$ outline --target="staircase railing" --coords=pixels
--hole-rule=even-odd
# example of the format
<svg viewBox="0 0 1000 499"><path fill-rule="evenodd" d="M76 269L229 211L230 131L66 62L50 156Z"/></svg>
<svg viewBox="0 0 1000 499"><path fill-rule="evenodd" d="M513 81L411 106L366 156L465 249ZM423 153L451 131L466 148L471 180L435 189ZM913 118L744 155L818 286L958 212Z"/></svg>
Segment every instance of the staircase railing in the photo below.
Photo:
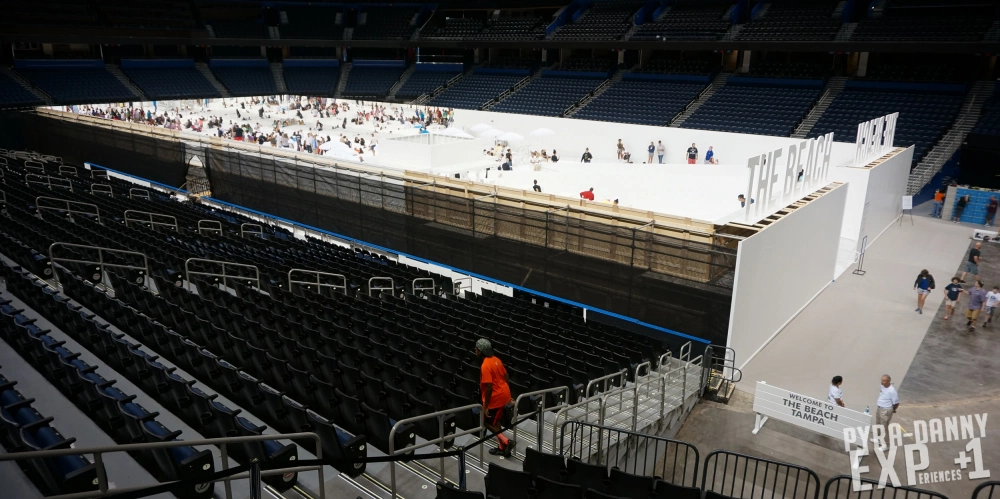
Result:
<svg viewBox="0 0 1000 499"><path fill-rule="evenodd" d="M229 470L228 445L262 441L308 439L315 440L316 458L322 460L322 443L317 433L295 433L291 434L246 436L193 440L182 440L148 443L142 443L82 448L73 448L0 454L0 462L19 460L46 459L76 455L92 455L97 474L97 491L83 492L50 496L46 499L80 499L111 496L129 492L147 489L154 485L127 487L110 489L104 455L112 453L154 450L193 446L218 446L221 452L222 473L214 476L202 485L207 487L219 481L225 482L226 486L223 497L230 499L234 498L228 483L235 480L251 479L251 492L257 491L258 497L261 486L260 477L311 471L317 471L319 475L319 484L325 484L324 470L322 465L300 466L264 471L260 471L258 462L255 474L253 464L249 470L227 475L224 473ZM326 499L324 487L320 486L317 491L319 499ZM252 472L256 477L252 478Z"/></svg>

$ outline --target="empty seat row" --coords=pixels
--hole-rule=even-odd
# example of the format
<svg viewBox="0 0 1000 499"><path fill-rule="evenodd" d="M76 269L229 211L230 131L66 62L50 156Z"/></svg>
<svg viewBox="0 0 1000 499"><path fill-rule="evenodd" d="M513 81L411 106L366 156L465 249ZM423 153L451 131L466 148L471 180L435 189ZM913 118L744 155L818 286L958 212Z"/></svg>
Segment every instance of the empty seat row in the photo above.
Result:
<svg viewBox="0 0 1000 499"><path fill-rule="evenodd" d="M590 78L568 78L552 76L544 76L533 80L492 108L493 111L548 116L558 116L571 105L587 96L600 84L603 80Z"/></svg>
<svg viewBox="0 0 1000 499"><path fill-rule="evenodd" d="M668 124L670 120L680 112L705 88L705 84L658 81L630 80L623 80L616 83L588 103L573 115L573 118L661 126Z"/></svg>

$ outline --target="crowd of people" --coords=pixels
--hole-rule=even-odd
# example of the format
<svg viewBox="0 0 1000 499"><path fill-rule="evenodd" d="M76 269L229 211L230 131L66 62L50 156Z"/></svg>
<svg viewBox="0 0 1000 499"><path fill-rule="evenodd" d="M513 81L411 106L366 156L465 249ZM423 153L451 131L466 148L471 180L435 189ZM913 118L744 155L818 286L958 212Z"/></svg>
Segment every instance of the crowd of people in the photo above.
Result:
<svg viewBox="0 0 1000 499"><path fill-rule="evenodd" d="M648 164L654 164L654 155L658 164L663 164L666 151L666 147L662 141L651 141L647 147L647 160L643 163ZM627 163L632 163L632 154L626 148L622 139L618 139L616 146L617 156L617 160ZM690 147L686 150L685 155L688 164L697 164L699 156L699 151L695 143L692 143ZM714 152L712 146L709 146L704 156L703 161L704 164L719 164L719 161ZM593 158L593 156L587 147L581 158L581 162L586 163L590 163Z"/></svg>
<svg viewBox="0 0 1000 499"><path fill-rule="evenodd" d="M378 142L375 135L381 132L393 133L391 127L425 127L434 124L448 126L454 122L454 110L428 107L400 106L387 107L383 104L347 101L321 97L306 98L248 97L221 101L221 110L213 111L210 100L174 102L170 108L161 110L155 101L150 108L138 103L132 103L104 106L68 106L65 111L106 119L141 124L173 130L210 133L216 137L320 155L330 148L322 145L335 140L348 146L362 163L366 154L376 154ZM347 133L348 122L357 127L370 124L372 131L366 138L364 133ZM236 119L227 119L222 116L225 109L235 111ZM336 138L329 132L335 129L343 130ZM333 125L324 126L323 119L333 119ZM322 134L326 127L328 134Z"/></svg>

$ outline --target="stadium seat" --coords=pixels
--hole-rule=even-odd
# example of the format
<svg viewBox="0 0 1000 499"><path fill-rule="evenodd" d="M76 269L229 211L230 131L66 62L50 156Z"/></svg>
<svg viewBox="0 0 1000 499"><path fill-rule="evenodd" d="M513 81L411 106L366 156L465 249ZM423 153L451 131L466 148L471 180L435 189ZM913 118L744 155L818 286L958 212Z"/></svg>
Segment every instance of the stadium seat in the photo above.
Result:
<svg viewBox="0 0 1000 499"><path fill-rule="evenodd" d="M568 472L566 482L580 486L584 490L606 491L609 487L607 466L601 465L597 465L585 463L577 459L568 459L566 462Z"/></svg>
<svg viewBox="0 0 1000 499"><path fill-rule="evenodd" d="M584 495L584 489L578 485L567 484L552 480L540 476L536 478L536 486L538 492L534 499L583 499Z"/></svg>
<svg viewBox="0 0 1000 499"><path fill-rule="evenodd" d="M636 498L645 498L654 492L656 485L656 480L651 477L630 474L622 471L616 467L610 469L609 486L609 490L613 491L617 495Z"/></svg>
<svg viewBox="0 0 1000 499"><path fill-rule="evenodd" d="M544 477L554 481L565 482L568 475L565 459L563 456L544 453L529 447L525 449L525 457L522 468L534 478Z"/></svg>
<svg viewBox="0 0 1000 499"><path fill-rule="evenodd" d="M489 463L488 473L485 478L486 492L487 497L491 498L508 499L526 499L534 496L536 491L534 487L534 481L530 473L508 469L495 463Z"/></svg>
<svg viewBox="0 0 1000 499"><path fill-rule="evenodd" d="M483 492L475 491L461 491L459 490L449 483L443 482L438 482L436 485L437 490L436 499L483 499L484 495Z"/></svg>
<svg viewBox="0 0 1000 499"><path fill-rule="evenodd" d="M656 480L655 493L652 497L659 499L701 499L702 495L701 489L697 487L689 487L677 485L661 480Z"/></svg>

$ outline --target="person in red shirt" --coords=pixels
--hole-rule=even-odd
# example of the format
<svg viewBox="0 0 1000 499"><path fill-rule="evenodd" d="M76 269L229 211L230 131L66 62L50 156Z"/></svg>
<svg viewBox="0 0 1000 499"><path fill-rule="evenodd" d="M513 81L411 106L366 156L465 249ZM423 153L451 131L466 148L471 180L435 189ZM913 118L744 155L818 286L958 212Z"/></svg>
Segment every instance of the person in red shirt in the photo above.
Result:
<svg viewBox="0 0 1000 499"><path fill-rule="evenodd" d="M481 374L482 409L486 428L495 433L499 443L498 448L490 450L490 454L510 457L515 445L514 441L509 440L503 433L502 423L505 417L506 408L512 399L508 384L508 374L500 359L494 355L491 343L485 339L479 339L476 343L475 352L478 358L482 359Z"/></svg>
<svg viewBox="0 0 1000 499"><path fill-rule="evenodd" d="M581 192L580 195L581 198L586 199L590 201L594 201L595 197L593 192L594 188L590 188L589 190Z"/></svg>

